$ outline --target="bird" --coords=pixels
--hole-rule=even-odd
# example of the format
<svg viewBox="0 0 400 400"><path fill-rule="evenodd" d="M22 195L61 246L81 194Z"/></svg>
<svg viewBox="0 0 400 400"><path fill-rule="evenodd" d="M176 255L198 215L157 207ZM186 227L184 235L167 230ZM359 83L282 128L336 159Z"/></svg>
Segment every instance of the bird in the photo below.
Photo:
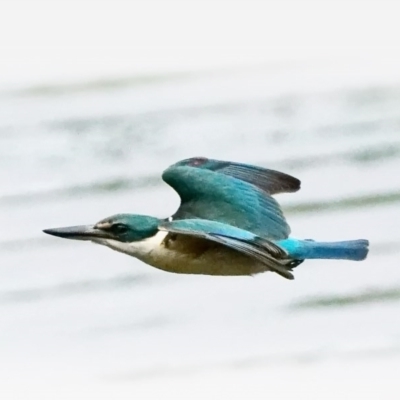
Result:
<svg viewBox="0 0 400 400"><path fill-rule="evenodd" d="M369 240L363 239L329 242L321 242L310 239L298 239L290 236L291 230L278 203L272 195L297 192L300 188L301 180L282 172L247 164L201 157L192 157L178 162L168 167L162 174L162 179L179 194L181 202L179 208L172 216L165 218L134 214L117 214L103 219L93 225L75 226L42 230L44 233L62 238L90 241L134 257L149 265L164 271L183 274L196 274L222 276L246 276L271 271L289 280L294 279L293 269L308 259L328 259L361 261L367 257Z"/></svg>

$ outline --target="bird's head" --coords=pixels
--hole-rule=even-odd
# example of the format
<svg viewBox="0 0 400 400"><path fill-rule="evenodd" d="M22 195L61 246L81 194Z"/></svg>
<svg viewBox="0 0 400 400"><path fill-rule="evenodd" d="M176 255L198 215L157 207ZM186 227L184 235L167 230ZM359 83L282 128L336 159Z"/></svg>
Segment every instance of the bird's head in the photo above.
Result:
<svg viewBox="0 0 400 400"><path fill-rule="evenodd" d="M43 232L51 235L69 239L82 240L90 240L102 244L107 241L111 240L126 243L140 241L155 235L158 230L159 219L154 217L141 215L129 214L118 214L102 220L93 225L86 225L49 229L45 229Z"/></svg>

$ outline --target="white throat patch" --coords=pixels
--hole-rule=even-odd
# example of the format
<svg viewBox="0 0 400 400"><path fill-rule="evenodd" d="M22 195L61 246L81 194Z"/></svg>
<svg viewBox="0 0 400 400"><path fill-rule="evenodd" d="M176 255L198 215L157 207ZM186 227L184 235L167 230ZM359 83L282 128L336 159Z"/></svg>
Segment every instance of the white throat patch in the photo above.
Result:
<svg viewBox="0 0 400 400"><path fill-rule="evenodd" d="M149 238L140 241L130 242L120 242L116 240L108 239L103 239L93 240L93 242L106 246L114 250L136 257L144 261L148 258L151 252L159 249L168 232L158 231L157 234Z"/></svg>

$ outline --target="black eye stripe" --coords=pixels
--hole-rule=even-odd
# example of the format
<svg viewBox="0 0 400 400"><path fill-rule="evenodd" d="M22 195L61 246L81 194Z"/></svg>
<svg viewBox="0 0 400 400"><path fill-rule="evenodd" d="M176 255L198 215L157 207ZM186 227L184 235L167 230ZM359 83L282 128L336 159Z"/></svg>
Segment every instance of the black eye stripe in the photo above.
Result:
<svg viewBox="0 0 400 400"><path fill-rule="evenodd" d="M123 224L115 224L110 227L112 228L110 228L113 233L119 233L119 234L127 232L128 228Z"/></svg>

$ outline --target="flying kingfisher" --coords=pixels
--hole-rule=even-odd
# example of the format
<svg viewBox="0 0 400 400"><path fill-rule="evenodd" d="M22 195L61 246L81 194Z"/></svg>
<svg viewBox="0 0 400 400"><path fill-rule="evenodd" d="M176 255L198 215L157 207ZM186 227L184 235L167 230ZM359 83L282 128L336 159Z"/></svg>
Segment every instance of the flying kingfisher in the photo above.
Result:
<svg viewBox="0 0 400 400"><path fill-rule="evenodd" d="M162 177L180 196L181 203L175 215L165 219L135 214L118 214L104 219L93 225L77 226L44 230L45 233L63 238L91 241L137 258L154 267L170 272L190 274L221 275L227 276L252 275L267 271L272 271L288 279L295 279L291 271L306 259L338 259L359 261L367 258L369 241L364 239L334 242L320 242L290 238L290 229L277 201L271 196L279 193L299 191L301 181L285 173L250 165L201 157L195 157L177 162L164 171Z"/></svg>

